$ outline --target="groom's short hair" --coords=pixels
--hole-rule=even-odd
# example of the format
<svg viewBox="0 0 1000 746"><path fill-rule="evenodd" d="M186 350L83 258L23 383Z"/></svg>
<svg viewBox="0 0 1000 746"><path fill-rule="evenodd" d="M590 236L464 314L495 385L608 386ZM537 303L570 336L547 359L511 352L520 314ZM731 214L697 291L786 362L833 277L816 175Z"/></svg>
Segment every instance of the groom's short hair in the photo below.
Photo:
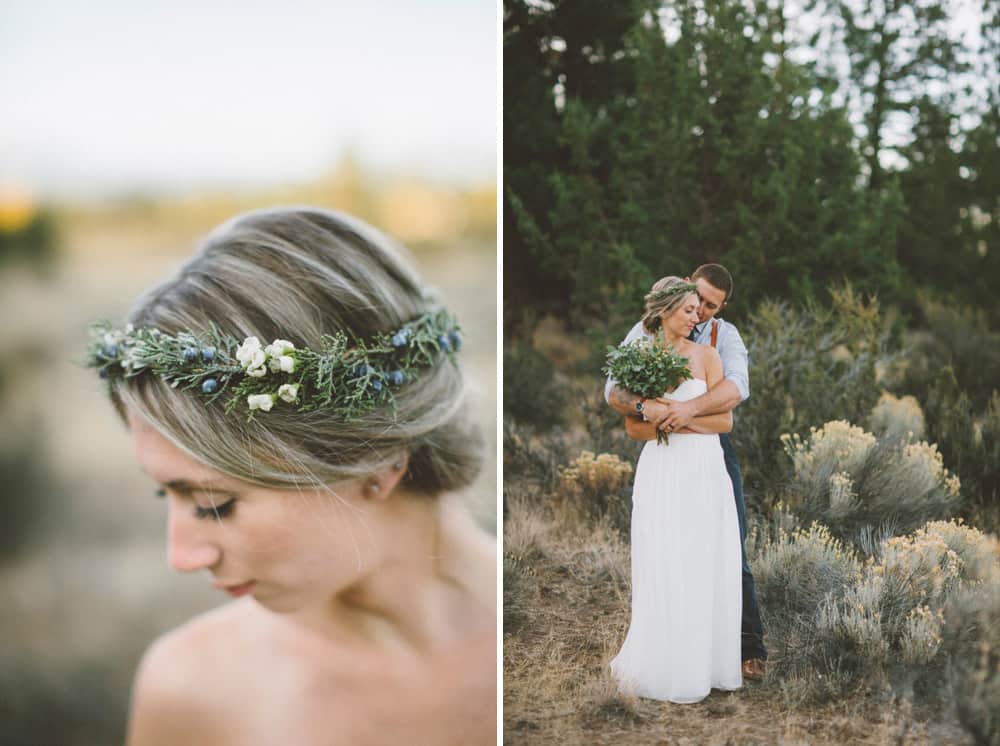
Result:
<svg viewBox="0 0 1000 746"><path fill-rule="evenodd" d="M731 275L725 267L719 264L710 263L699 266L691 276L692 282L700 278L704 278L707 282L725 293L725 302L729 301L732 295L733 289L733 280Z"/></svg>

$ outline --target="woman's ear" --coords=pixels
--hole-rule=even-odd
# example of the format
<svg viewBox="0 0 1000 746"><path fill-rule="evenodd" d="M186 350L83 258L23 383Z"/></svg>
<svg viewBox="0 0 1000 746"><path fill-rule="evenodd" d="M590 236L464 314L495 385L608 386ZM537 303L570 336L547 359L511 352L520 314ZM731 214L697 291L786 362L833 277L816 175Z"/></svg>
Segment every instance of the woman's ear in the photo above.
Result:
<svg viewBox="0 0 1000 746"><path fill-rule="evenodd" d="M407 471L408 465L408 453L403 452L386 467L367 478L363 488L363 494L370 499L385 499L393 492Z"/></svg>

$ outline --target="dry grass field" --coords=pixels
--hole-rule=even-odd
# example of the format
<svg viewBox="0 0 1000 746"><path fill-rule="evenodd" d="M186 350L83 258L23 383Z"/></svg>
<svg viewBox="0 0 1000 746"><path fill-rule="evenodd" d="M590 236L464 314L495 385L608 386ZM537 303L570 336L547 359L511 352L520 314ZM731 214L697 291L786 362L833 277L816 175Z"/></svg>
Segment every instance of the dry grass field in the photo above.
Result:
<svg viewBox="0 0 1000 746"><path fill-rule="evenodd" d="M908 744L970 744L974 742L954 724L926 718L905 703L855 697L834 704L807 706L794 704L794 692L783 691L780 681L766 680L761 685L748 682L736 693L715 692L700 704L678 705L622 696L610 677L607 664L623 641L629 618L629 557L627 544L614 529L600 523L588 525L566 506L540 507L535 499L526 499L516 486L508 485L504 531L504 743L509 744L686 744L781 745Z"/></svg>

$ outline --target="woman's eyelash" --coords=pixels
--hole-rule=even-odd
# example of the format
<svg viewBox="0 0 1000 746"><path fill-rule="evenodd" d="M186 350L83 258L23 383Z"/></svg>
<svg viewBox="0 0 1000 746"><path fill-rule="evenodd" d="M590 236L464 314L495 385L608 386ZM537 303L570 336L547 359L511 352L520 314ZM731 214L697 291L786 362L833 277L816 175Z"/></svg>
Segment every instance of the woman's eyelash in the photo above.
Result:
<svg viewBox="0 0 1000 746"><path fill-rule="evenodd" d="M237 499L234 497L221 504L209 507L204 507L195 505L194 510L195 518L204 519L212 517L220 518L224 518L231 514Z"/></svg>
<svg viewBox="0 0 1000 746"><path fill-rule="evenodd" d="M235 504L236 498L232 497L225 502L217 505L205 507L194 505L194 516L199 519L205 519L213 517L220 518L224 518L231 514ZM166 489L160 488L154 493L157 498L165 498L167 494Z"/></svg>

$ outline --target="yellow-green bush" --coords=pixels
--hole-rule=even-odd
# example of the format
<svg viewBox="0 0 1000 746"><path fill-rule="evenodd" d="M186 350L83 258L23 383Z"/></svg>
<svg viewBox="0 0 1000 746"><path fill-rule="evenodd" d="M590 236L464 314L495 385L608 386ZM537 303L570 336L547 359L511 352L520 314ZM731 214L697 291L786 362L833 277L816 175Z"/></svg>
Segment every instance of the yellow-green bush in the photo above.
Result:
<svg viewBox="0 0 1000 746"><path fill-rule="evenodd" d="M614 454L604 453L597 455L590 451L583 451L577 458L559 469L554 488L554 494L557 499L589 520L596 520L606 516L618 531L626 532L630 524L630 501L629 496L633 467Z"/></svg>
<svg viewBox="0 0 1000 746"><path fill-rule="evenodd" d="M924 437L926 426L924 415L919 403L915 397L908 395L897 397L887 391L883 391L882 395L869 416L869 426L874 433L881 437L905 439L920 439Z"/></svg>
<svg viewBox="0 0 1000 746"><path fill-rule="evenodd" d="M957 509L960 497L960 481L946 469L936 446L922 441L914 442L888 437L881 440L861 428L838 419L812 429L806 438L785 434L781 440L792 467L792 478L786 488L786 501L803 522L817 521L829 526L838 537L855 543L863 530L877 527L889 532L910 531L928 521L950 516Z"/></svg>

